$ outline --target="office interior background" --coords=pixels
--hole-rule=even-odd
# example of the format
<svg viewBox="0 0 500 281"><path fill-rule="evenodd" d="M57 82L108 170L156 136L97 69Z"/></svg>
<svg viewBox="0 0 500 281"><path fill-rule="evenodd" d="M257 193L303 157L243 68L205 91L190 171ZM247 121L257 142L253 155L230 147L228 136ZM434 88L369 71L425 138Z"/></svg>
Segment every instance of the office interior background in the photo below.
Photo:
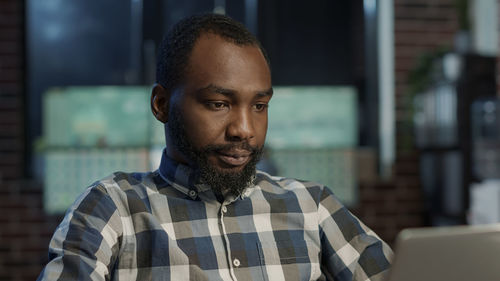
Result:
<svg viewBox="0 0 500 281"><path fill-rule="evenodd" d="M321 0L233 0L196 1L144 0L67 1L57 0L0 0L0 280L34 280L47 260L48 243L66 208L85 187L114 170L143 171L154 169L163 145L162 126L151 118L148 97L154 79L156 49L163 35L173 23L188 15L210 11L226 14L244 23L261 41L271 58L273 81L276 93L271 104L266 156L260 167L277 174L304 178L326 183L351 210L392 246L398 232L403 228L500 222L500 115L498 62L500 25L499 20L500 0L364 0L337 1Z"/></svg>

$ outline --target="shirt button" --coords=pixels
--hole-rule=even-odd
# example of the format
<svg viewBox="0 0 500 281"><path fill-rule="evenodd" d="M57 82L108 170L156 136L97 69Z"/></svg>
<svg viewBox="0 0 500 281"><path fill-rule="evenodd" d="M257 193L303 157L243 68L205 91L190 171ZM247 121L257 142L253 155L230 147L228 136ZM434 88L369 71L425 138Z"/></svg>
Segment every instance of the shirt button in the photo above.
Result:
<svg viewBox="0 0 500 281"><path fill-rule="evenodd" d="M239 259L235 258L233 261L233 265L236 267L239 267L240 266L240 262Z"/></svg>
<svg viewBox="0 0 500 281"><path fill-rule="evenodd" d="M227 207L226 206L222 206L222 212L226 213L227 211Z"/></svg>
<svg viewBox="0 0 500 281"><path fill-rule="evenodd" d="M196 191L192 190L190 190L188 194L189 196L193 198L196 197L197 193Z"/></svg>

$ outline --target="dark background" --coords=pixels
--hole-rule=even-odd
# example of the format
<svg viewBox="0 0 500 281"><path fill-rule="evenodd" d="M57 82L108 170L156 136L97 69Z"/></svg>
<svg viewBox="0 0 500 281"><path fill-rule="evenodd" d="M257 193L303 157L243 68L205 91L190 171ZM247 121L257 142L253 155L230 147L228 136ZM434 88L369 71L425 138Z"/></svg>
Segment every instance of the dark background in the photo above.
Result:
<svg viewBox="0 0 500 281"><path fill-rule="evenodd" d="M117 5L118 1L102 1L93 5L82 0L62 5L77 12L71 17L64 18L60 10L53 11L39 3L40 15L67 23L66 28L69 37L58 37L55 29L52 45L35 44L43 35L28 28L36 19L35 27L43 27L44 18L33 15L26 2L14 0L0 0L0 280L34 280L47 260L48 241L63 216L47 216L42 209L43 186L33 178L31 170L32 140L40 134L40 94L44 88L53 84L147 84L152 82L151 55L163 32L173 23L187 14L211 9L213 5L202 7L208 1L146 1L141 14L134 18L129 7ZM264 1L257 7L258 21L252 26L269 52L273 65L274 83L291 85L324 84L355 84L360 92L360 107L363 112L360 137L361 144L376 147L376 141L370 128L377 123L369 117L377 115L372 102L378 99L370 84L370 67L367 63L371 48L364 31L368 30L362 10L362 1L306 1L278 1ZM428 225L419 177L419 152L411 145L412 131L407 125L410 109L407 101L408 85L408 73L414 66L420 53L445 45L452 45L455 34L459 28L455 0L394 0L395 22L396 132L396 159L392 178L385 180L378 178L360 180L359 206L351 210L385 240L392 244L397 233L403 228ZM245 19L244 5L237 1L227 1L226 13L241 21ZM96 27L86 21L87 15L101 15L102 22ZM138 29L129 23L135 20L143 22L143 28ZM86 8L73 10L81 4Z"/></svg>

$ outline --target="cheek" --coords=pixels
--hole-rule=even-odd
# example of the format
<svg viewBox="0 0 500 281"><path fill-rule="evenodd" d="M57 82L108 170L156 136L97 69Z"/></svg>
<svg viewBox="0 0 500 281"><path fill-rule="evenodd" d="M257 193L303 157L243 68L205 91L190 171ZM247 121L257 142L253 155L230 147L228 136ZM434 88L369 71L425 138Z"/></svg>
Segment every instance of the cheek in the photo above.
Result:
<svg viewBox="0 0 500 281"><path fill-rule="evenodd" d="M264 144L267 132L268 124L268 119L267 115L257 119L255 123L256 135L258 139L259 143L259 145L263 145Z"/></svg>
<svg viewBox="0 0 500 281"><path fill-rule="evenodd" d="M188 117L185 118L185 128L186 134L194 147L198 148L203 147L209 144L220 143L224 138L224 120L220 118L214 118L214 116L208 116L199 112L191 111Z"/></svg>

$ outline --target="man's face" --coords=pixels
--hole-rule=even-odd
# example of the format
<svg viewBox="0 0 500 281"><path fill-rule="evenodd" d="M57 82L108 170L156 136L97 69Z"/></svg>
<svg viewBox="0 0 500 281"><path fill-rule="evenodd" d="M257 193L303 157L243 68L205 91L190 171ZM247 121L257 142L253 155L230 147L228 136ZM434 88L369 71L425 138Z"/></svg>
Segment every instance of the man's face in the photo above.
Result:
<svg viewBox="0 0 500 281"><path fill-rule="evenodd" d="M255 165L264 143L267 129L267 106L272 94L270 70L258 46L239 46L227 41L216 35L205 34L200 36L193 48L183 82L170 97L167 142L167 151L170 157L201 170L202 176L213 185L227 185L220 188L231 188L236 185L236 192L241 191L255 171ZM206 177L216 177L212 181Z"/></svg>

